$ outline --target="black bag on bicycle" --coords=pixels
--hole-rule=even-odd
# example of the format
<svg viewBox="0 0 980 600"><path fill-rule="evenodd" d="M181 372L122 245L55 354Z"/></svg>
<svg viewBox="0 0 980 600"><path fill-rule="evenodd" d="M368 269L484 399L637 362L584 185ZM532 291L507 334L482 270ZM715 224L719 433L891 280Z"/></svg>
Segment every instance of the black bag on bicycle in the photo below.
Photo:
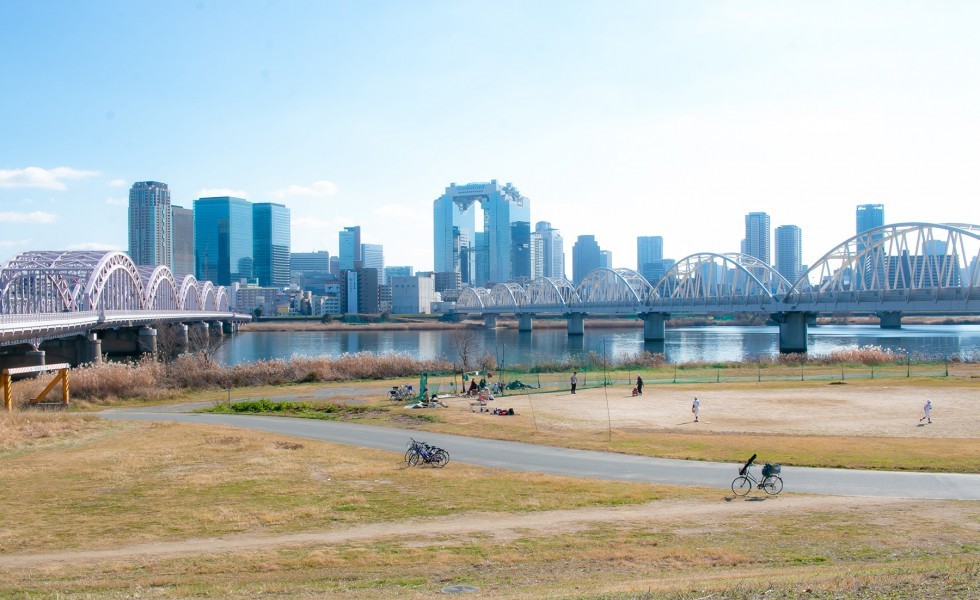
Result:
<svg viewBox="0 0 980 600"><path fill-rule="evenodd" d="M778 464L774 465L767 462L762 469L762 473L763 477L768 477L774 475L778 475L781 471L781 465Z"/></svg>

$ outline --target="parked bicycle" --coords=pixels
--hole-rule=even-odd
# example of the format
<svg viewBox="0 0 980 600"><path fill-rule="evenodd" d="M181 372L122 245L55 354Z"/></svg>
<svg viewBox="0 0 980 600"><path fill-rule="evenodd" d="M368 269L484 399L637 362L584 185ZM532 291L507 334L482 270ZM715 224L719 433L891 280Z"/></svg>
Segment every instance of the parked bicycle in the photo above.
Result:
<svg viewBox="0 0 980 600"><path fill-rule="evenodd" d="M438 468L442 468L449 462L450 458L448 451L438 447L422 442L410 438L411 442L405 456L405 460L409 465L414 466L421 464L430 464Z"/></svg>
<svg viewBox="0 0 980 600"><path fill-rule="evenodd" d="M739 471L739 476L732 483L731 487L734 494L738 496L743 496L749 493L754 486L770 495L775 495L780 493L783 488L783 482L779 474L781 471L781 465L775 464L765 463L762 469L762 479L760 480L755 477L750 470L758 455L754 454Z"/></svg>
<svg viewBox="0 0 980 600"><path fill-rule="evenodd" d="M391 390L388 393L388 400L394 402L400 402L413 399L416 395L411 385L404 385L400 386L393 386Z"/></svg>

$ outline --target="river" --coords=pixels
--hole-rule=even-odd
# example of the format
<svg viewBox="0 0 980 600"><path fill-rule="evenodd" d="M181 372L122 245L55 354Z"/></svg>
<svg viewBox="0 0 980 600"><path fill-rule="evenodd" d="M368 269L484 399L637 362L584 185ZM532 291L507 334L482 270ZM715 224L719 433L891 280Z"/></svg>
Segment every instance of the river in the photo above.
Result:
<svg viewBox="0 0 980 600"><path fill-rule="evenodd" d="M643 342L641 329L587 329L584 336L570 339L564 329L540 329L530 333L520 333L513 329L480 330L476 332L476 357L491 352L501 365L526 364L596 352L614 358L641 351L662 352L670 363L739 361L778 354L778 328L771 326L710 326L668 329L664 343ZM451 330L423 331L340 331L244 332L230 337L215 356L219 361L229 364L275 359L287 359L293 356L338 356L345 353L398 353L424 359L441 359L452 361L457 358ZM908 325L896 330L884 330L875 325L823 325L809 327L808 342L810 354L825 355L837 348L873 345L918 357L980 359L980 325Z"/></svg>

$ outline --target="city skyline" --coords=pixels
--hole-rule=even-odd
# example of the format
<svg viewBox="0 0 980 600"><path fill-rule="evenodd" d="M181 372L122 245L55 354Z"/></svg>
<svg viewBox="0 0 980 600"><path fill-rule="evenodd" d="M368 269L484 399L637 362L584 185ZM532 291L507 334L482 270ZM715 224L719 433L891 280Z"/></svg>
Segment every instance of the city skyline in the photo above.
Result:
<svg viewBox="0 0 980 600"><path fill-rule="evenodd" d="M745 7L719 3L573 3L554 26L554 3L444 3L340 7L299 2L276 6L196 4L153 6L112 2L51 6L14 2L0 25L0 52L10 58L0 78L14 93L0 97L1 114L8 115L0 158L0 262L26 250L127 249L126 190L137 181L166 181L173 205L190 206L197 197L226 196L283 204L291 210L293 251L326 250L337 257L337 230L362 224L366 243L381 244L402 263L427 271L432 262L432 202L446 181L513 181L534 204L531 220L546 220L568 240L594 234L622 267L635 265L635 237L661 233L675 260L697 251L737 252L743 217L749 210L767 212L775 223L795 223L805 235L803 263L852 236L855 205L885 203L889 221L971 222L980 185L971 174L978 157L980 89L967 74L977 72L980 44L971 33L980 5L891 3L887 12L872 3L760 3ZM489 93L463 103L452 93L433 96L431 91L479 71L521 94ZM140 43L142 24L150 20L167 32L172 52L161 53ZM465 32L491 41L447 54L444 44ZM253 44L228 43L244 36Z"/></svg>

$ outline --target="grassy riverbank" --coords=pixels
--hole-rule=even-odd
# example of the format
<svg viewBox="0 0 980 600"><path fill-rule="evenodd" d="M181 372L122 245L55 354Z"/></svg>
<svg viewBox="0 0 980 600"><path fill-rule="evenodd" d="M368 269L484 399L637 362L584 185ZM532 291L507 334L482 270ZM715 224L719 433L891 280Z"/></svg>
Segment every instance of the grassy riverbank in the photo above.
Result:
<svg viewBox="0 0 980 600"><path fill-rule="evenodd" d="M0 451L4 482L0 493L0 597L170 598L275 596L293 598L430 598L451 584L470 586L498 598L800 598L967 598L980 592L976 538L980 509L975 502L885 500L808 497L786 492L776 499L734 499L727 490L581 480L451 464L444 469L406 468L400 455L238 429L187 424L86 421L82 427L52 423L85 417L65 413L42 416L50 435Z"/></svg>

